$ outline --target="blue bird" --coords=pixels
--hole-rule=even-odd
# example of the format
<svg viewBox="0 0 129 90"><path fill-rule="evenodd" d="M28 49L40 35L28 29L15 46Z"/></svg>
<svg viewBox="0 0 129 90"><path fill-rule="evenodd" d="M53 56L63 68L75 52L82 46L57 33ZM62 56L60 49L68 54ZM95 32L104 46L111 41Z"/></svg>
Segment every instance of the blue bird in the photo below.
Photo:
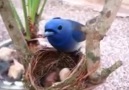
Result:
<svg viewBox="0 0 129 90"><path fill-rule="evenodd" d="M45 28L44 37L48 37L47 38L49 42L53 47L59 51L64 52L74 52L79 51L79 50L81 47L80 42L84 41L86 37L86 34L81 31L81 27L85 26L75 21L70 20L66 19L63 19L59 17L55 17L57 18L54 18L49 21L45 24Z"/></svg>

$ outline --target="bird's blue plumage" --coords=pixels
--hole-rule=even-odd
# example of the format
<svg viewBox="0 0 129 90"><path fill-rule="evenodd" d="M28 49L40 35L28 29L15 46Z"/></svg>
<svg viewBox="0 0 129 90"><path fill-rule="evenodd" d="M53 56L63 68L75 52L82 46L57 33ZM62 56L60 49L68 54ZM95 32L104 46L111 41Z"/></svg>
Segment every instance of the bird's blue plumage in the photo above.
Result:
<svg viewBox="0 0 129 90"><path fill-rule="evenodd" d="M86 35L81 31L81 28L83 25L77 22L70 20L58 18L54 18L52 19L46 23L45 28L45 34L48 39L48 40L52 46L58 50L58 51L69 52L73 52L79 49L80 47L80 42L85 40Z"/></svg>
<svg viewBox="0 0 129 90"><path fill-rule="evenodd" d="M86 37L85 32L84 34L81 30L81 27L85 26L75 21L69 20L71 23L73 28L73 32L72 35L75 40L79 42L84 41Z"/></svg>

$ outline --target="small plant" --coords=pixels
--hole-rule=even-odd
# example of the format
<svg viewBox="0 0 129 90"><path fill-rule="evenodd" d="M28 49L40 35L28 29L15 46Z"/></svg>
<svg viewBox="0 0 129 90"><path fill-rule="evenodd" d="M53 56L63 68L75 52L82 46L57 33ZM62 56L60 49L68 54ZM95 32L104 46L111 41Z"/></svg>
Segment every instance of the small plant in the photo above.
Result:
<svg viewBox="0 0 129 90"><path fill-rule="evenodd" d="M22 1L23 11L24 15L25 23L23 24L20 19L17 12L16 11L16 10L11 0L10 0L10 4L13 11L14 16L20 29L21 31L22 29L23 35L24 33L26 39L29 40L32 38L35 38L36 37L36 33L38 28L38 24L40 20L42 14L47 0L20 0ZM23 27L24 25L25 27L25 28Z"/></svg>

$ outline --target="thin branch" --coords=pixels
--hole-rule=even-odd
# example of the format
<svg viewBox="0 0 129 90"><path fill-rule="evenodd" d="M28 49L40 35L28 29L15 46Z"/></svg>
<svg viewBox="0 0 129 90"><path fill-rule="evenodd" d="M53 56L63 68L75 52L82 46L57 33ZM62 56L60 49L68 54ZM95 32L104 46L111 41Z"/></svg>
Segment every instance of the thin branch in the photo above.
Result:
<svg viewBox="0 0 129 90"><path fill-rule="evenodd" d="M122 66L122 62L120 61L118 61L116 62L108 68L101 69L103 70L99 73L98 74L97 72L98 76L96 80L94 80L95 78L94 79L90 79L90 82L93 84L99 84L104 82L109 75L121 66Z"/></svg>
<svg viewBox="0 0 129 90"><path fill-rule="evenodd" d="M102 79L106 78L114 71L122 65L122 62L120 61L115 62L112 66L111 66L108 68L103 69L101 73L101 77Z"/></svg>

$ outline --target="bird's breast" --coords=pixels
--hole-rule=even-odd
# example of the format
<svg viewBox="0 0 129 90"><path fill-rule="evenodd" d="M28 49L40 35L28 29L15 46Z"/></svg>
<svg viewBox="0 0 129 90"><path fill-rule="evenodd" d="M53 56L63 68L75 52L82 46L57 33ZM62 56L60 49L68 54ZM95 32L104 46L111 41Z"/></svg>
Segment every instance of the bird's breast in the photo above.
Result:
<svg viewBox="0 0 129 90"><path fill-rule="evenodd" d="M80 43L76 41L71 37L67 38L62 39L64 40L57 40L53 38L48 38L48 40L53 47L60 51L67 52L73 52L79 49L80 47Z"/></svg>

